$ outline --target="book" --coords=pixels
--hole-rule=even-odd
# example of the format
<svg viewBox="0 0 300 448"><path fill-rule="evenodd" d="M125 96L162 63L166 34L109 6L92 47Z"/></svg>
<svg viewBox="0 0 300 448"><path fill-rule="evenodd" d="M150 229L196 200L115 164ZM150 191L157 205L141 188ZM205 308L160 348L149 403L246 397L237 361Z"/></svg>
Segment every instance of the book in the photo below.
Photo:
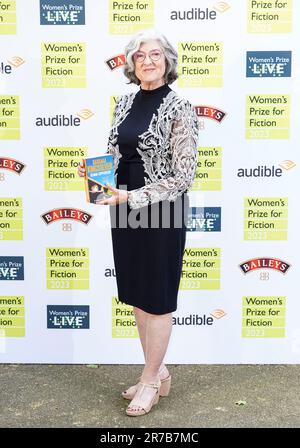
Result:
<svg viewBox="0 0 300 448"><path fill-rule="evenodd" d="M88 202L96 204L100 201L111 197L112 193L105 185L109 184L115 187L114 170L114 164L113 155L108 154L100 156L86 158L84 159L85 175L85 186L86 198Z"/></svg>

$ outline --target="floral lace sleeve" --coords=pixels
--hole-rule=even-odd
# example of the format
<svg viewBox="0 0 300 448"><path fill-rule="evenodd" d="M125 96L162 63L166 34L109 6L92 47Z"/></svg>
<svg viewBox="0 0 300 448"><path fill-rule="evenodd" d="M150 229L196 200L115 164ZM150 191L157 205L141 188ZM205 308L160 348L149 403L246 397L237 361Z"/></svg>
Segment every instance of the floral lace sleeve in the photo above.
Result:
<svg viewBox="0 0 300 448"><path fill-rule="evenodd" d="M199 132L199 122L193 105L188 100L182 100L181 105L175 118L173 124L170 139L170 146L172 155L171 166L173 172L172 175L155 182L150 183L140 188L134 190L128 191L128 203L131 209L135 209L153 203L164 200L174 201L188 189L190 188L193 182L195 174L197 161L197 147Z"/></svg>

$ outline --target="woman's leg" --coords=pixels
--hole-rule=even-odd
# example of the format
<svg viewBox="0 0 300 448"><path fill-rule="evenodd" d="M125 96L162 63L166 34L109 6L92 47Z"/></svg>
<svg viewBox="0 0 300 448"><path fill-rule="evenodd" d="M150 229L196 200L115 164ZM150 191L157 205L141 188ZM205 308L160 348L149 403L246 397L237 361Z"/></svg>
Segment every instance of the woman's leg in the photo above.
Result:
<svg viewBox="0 0 300 448"><path fill-rule="evenodd" d="M146 334L146 360L144 369L142 375L142 381L147 382L151 382L157 380L159 369L164 359L167 350L172 329L172 313L166 313L168 314L158 315L149 314L147 321Z"/></svg>
<svg viewBox="0 0 300 448"><path fill-rule="evenodd" d="M133 311L135 316L135 320L137 325L139 336L144 354L144 358L146 359L146 337L147 321L148 313L145 312L136 307L133 307Z"/></svg>
<svg viewBox="0 0 300 448"><path fill-rule="evenodd" d="M136 307L133 307L133 311L134 313L140 339L144 355L144 358L146 362L147 356L147 324L149 317L154 316L154 315L148 313ZM159 368L159 375L161 379L163 379L169 376L169 374L168 370L164 364L163 359Z"/></svg>
<svg viewBox="0 0 300 448"><path fill-rule="evenodd" d="M142 333L144 338L145 350L145 366L142 374L141 381L146 383L157 382L159 377L159 369L162 363L167 350L168 345L172 329L172 313L161 315L155 315L148 313L145 321L146 323L142 329ZM145 403L149 403L157 391L153 388L147 387L143 392L142 396L140 396L140 400ZM131 403L128 408L134 410L140 407ZM140 394L138 389L136 397ZM136 312L138 316L141 310Z"/></svg>

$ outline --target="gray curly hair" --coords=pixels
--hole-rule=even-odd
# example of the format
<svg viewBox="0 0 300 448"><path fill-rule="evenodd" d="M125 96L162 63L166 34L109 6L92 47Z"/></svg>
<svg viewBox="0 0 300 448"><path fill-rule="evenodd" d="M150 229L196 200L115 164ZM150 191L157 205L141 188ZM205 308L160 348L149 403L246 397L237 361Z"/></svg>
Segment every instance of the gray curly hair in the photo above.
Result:
<svg viewBox="0 0 300 448"><path fill-rule="evenodd" d="M126 45L124 53L125 53L125 63L123 67L123 71L125 76L129 79L129 83L134 83L140 86L140 80L136 77L135 72L135 66L133 58L134 53L137 51L142 43L145 43L151 40L156 40L159 44L164 53L165 57L166 71L165 69L164 79L167 84L171 84L178 78L177 65L178 56L177 52L165 36L157 31L152 29L148 29L140 32L134 36L130 42Z"/></svg>

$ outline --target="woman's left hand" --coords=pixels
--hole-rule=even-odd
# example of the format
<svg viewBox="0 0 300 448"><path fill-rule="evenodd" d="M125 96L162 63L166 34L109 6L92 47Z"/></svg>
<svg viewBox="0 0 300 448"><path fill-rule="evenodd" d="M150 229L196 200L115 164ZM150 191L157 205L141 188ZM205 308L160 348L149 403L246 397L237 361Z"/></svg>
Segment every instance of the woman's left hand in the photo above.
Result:
<svg viewBox="0 0 300 448"><path fill-rule="evenodd" d="M124 202L127 202L128 198L128 194L127 190L121 190L114 187L109 184L105 185L105 187L109 189L112 192L113 196L109 198L97 202L97 204L104 205L113 205L120 204Z"/></svg>

